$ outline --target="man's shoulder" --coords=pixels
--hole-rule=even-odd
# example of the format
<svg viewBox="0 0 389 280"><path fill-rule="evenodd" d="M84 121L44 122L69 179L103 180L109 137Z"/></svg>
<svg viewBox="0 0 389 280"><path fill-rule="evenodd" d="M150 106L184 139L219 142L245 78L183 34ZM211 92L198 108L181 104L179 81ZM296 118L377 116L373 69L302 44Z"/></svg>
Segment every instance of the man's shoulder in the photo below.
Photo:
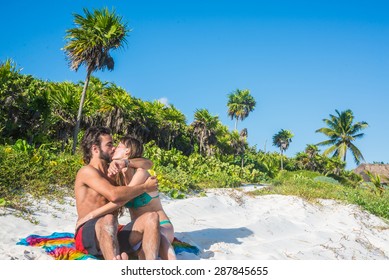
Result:
<svg viewBox="0 0 389 280"><path fill-rule="evenodd" d="M82 167L81 167L77 173L77 176L78 178L86 176L96 176L100 175L100 174L97 169L89 165L87 165Z"/></svg>

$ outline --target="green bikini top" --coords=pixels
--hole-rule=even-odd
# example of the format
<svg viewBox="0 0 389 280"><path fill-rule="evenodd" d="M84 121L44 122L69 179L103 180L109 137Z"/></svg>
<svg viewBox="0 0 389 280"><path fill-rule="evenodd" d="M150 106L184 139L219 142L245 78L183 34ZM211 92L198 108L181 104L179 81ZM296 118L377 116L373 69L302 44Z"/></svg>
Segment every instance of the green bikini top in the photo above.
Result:
<svg viewBox="0 0 389 280"><path fill-rule="evenodd" d="M153 197L151 196L147 193L144 193L136 197L132 200L126 203L125 206L128 208L132 208L136 209L143 206L147 205L152 199L160 197L157 195Z"/></svg>

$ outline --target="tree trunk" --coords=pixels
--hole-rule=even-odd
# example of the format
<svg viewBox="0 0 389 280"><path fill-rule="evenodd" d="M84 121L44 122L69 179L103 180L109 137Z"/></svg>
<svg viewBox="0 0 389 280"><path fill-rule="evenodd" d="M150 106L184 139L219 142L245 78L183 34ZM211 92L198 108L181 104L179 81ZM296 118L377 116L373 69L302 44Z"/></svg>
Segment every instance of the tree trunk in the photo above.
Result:
<svg viewBox="0 0 389 280"><path fill-rule="evenodd" d="M281 148L281 170L283 170L283 151Z"/></svg>
<svg viewBox="0 0 389 280"><path fill-rule="evenodd" d="M238 117L237 119L236 117L235 126L235 130L237 130Z"/></svg>
<svg viewBox="0 0 389 280"><path fill-rule="evenodd" d="M92 70L88 70L83 89L80 102L78 113L77 117L76 124L74 131L73 140L72 154L74 154L76 150L78 139L78 135L81 119L82 115L82 111L85 99L86 93L88 86L90 78L90 76L92 72Z"/></svg>

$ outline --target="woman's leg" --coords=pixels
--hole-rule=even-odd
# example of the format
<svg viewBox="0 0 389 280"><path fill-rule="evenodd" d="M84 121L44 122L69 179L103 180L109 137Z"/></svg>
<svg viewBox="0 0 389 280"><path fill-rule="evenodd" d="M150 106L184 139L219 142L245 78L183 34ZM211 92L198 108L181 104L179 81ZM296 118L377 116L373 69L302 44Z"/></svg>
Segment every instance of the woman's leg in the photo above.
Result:
<svg viewBox="0 0 389 280"><path fill-rule="evenodd" d="M160 248L160 235L159 218L157 212L148 212L137 218L134 222L129 238L129 244L135 248L139 242L142 242L140 258L144 258L147 260L154 260L158 258L158 248Z"/></svg>
<svg viewBox="0 0 389 280"><path fill-rule="evenodd" d="M170 243L172 243L174 239L174 228L172 224L171 223L168 223L161 225L161 233L166 236Z"/></svg>
<svg viewBox="0 0 389 280"><path fill-rule="evenodd" d="M160 247L159 254L161 259L168 260L176 260L176 255L174 251L174 249L171 243L173 242L174 236L174 229L172 224L163 224L165 225L161 225L161 234ZM147 170L142 169L138 169L136 173L134 175L129 185L130 186L132 186L144 183L150 175ZM139 255L140 259L144 253L141 249L141 251Z"/></svg>
<svg viewBox="0 0 389 280"><path fill-rule="evenodd" d="M174 249L172 245L164 234L161 233L161 240L159 254L161 259L164 260L175 260L177 259L176 256Z"/></svg>

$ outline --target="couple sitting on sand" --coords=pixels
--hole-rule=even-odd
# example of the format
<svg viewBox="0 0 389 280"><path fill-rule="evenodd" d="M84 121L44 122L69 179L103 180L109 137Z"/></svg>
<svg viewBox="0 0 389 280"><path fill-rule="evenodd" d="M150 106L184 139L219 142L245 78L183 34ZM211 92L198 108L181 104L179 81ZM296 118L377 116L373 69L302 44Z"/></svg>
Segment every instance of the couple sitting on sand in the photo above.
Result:
<svg viewBox="0 0 389 280"><path fill-rule="evenodd" d="M146 260L161 259L176 259L172 243L174 236L173 226L163 209L158 193L158 182L155 176L150 176L147 170L153 165L150 160L142 158L143 152L143 147L139 141L131 137L123 137L115 149L110 130L104 127L91 127L86 131L81 143L84 160L87 165L83 167L78 171L75 182L75 194L78 217L75 236L76 248L84 253L93 255L99 258L108 259L127 259L131 256ZM130 210L131 222L126 225L119 225L118 218L124 207Z"/></svg>

